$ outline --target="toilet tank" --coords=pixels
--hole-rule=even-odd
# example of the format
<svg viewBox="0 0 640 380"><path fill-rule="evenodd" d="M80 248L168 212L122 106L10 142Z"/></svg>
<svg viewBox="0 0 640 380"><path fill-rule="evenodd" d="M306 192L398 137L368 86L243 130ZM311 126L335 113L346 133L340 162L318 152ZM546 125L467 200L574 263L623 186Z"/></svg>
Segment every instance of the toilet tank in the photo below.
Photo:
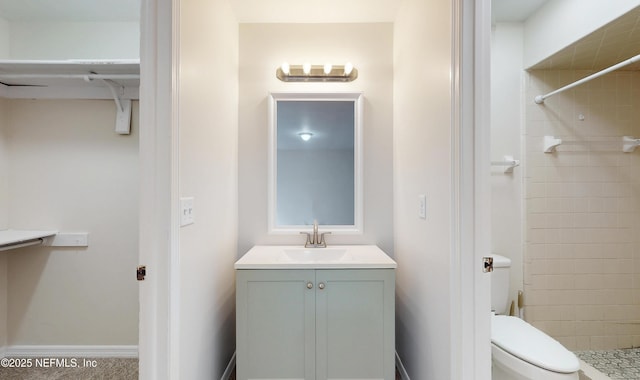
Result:
<svg viewBox="0 0 640 380"><path fill-rule="evenodd" d="M509 288L510 278L509 271L510 273L511 260L506 257L494 254L492 254L493 260L493 272L491 272L491 309L497 314L501 314L503 315L508 313L509 301Z"/></svg>

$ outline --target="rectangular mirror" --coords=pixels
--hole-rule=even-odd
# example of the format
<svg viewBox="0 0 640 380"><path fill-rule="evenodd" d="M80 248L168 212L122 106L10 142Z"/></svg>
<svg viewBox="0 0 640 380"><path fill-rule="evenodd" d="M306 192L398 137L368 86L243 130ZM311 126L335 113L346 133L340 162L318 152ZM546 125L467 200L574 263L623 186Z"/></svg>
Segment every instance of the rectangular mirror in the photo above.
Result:
<svg viewBox="0 0 640 380"><path fill-rule="evenodd" d="M362 160L361 156L362 106L362 93L271 93L269 97L269 208L269 233L296 233L309 230L316 219L323 231L331 231L335 233L362 233Z"/></svg>

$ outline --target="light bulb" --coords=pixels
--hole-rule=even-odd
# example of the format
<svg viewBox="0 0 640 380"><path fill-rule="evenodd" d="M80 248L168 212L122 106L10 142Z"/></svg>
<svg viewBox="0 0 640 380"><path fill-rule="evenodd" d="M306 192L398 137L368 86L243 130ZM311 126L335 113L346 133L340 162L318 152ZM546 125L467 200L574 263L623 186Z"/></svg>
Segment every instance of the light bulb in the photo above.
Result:
<svg viewBox="0 0 640 380"><path fill-rule="evenodd" d="M349 76L353 70L353 64L351 62L347 62L344 67L344 74L347 76Z"/></svg>
<svg viewBox="0 0 640 380"><path fill-rule="evenodd" d="M313 135L312 133L308 132L302 132L298 134L303 141L308 141Z"/></svg>
<svg viewBox="0 0 640 380"><path fill-rule="evenodd" d="M304 74L309 75L311 71L311 64L309 63L304 63L303 66L303 70Z"/></svg>
<svg viewBox="0 0 640 380"><path fill-rule="evenodd" d="M330 63L326 63L324 66L324 71L325 75L328 75L332 70L332 64Z"/></svg>
<svg viewBox="0 0 640 380"><path fill-rule="evenodd" d="M282 73L283 72L285 75L289 75L290 71L290 66L287 62L283 62L281 66Z"/></svg>

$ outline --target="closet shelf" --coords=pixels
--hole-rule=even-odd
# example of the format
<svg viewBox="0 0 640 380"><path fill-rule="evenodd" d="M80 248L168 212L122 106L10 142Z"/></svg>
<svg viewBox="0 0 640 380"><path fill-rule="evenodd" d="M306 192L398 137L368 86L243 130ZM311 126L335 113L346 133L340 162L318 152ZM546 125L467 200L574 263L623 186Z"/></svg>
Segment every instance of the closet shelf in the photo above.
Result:
<svg viewBox="0 0 640 380"><path fill-rule="evenodd" d="M57 231L26 230L20 230L9 229L5 230L0 230L0 251L18 248L33 245L40 245L44 243L46 238L56 235Z"/></svg>
<svg viewBox="0 0 640 380"><path fill-rule="evenodd" d="M130 134L131 103L131 99L139 99L140 67L139 60L75 60L53 61L38 61L0 60L0 97L22 99L113 99L116 104L116 132L120 134Z"/></svg>
<svg viewBox="0 0 640 380"><path fill-rule="evenodd" d="M140 65L138 60L73 60L51 61L13 60L0 60L0 83L2 83L3 96L10 98L89 98L108 99L112 98L111 94L100 79L110 80L126 90L120 96L126 99L138 99Z"/></svg>

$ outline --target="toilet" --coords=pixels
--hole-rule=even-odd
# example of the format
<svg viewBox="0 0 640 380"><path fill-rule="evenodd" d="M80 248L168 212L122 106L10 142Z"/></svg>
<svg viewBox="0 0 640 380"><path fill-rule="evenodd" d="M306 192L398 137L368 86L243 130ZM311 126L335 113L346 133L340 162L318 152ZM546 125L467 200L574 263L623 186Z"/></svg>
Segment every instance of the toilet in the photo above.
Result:
<svg viewBox="0 0 640 380"><path fill-rule="evenodd" d="M491 300L493 313L491 319L492 380L578 380L580 364L576 356L557 341L523 320L519 318L507 315L509 300L509 273L511 262L508 258L492 254L494 270L491 275Z"/></svg>

